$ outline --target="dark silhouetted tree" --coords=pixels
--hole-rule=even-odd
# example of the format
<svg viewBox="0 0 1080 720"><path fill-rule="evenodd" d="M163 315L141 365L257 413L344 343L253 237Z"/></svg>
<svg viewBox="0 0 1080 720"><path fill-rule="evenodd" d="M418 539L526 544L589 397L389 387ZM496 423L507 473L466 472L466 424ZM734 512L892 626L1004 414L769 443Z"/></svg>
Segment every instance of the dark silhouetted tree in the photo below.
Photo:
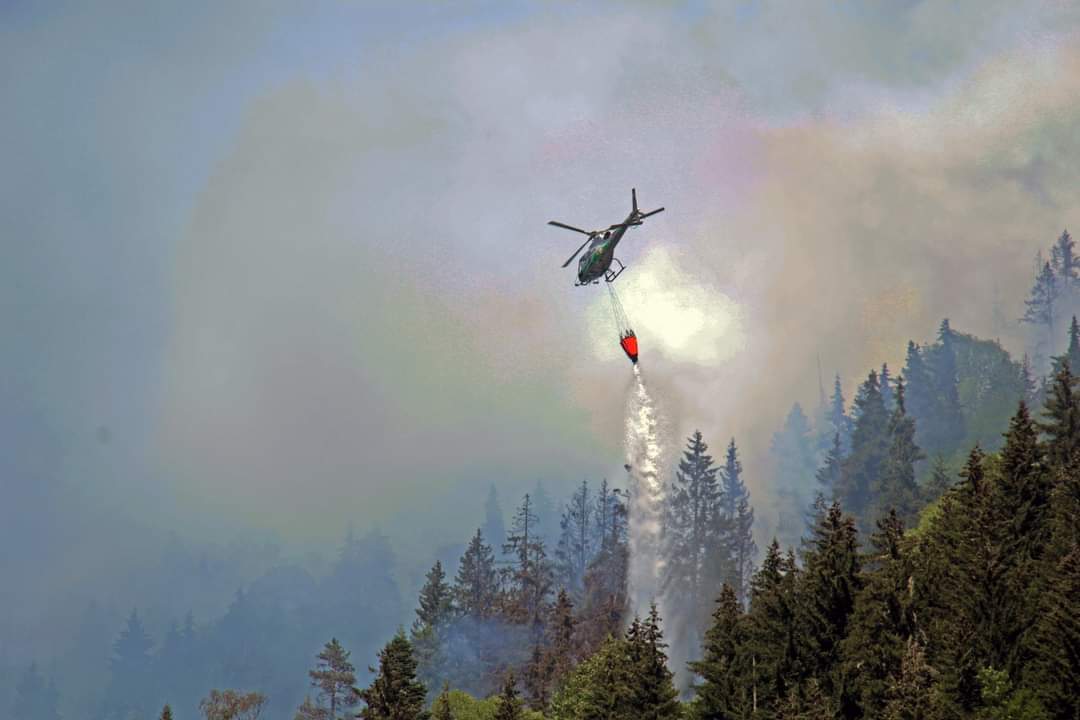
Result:
<svg viewBox="0 0 1080 720"><path fill-rule="evenodd" d="M375 676L370 686L358 693L365 704L359 715L364 720L427 720L429 714L425 709L425 689L416 677L416 664L411 645L402 628L379 653L379 668L368 668Z"/></svg>

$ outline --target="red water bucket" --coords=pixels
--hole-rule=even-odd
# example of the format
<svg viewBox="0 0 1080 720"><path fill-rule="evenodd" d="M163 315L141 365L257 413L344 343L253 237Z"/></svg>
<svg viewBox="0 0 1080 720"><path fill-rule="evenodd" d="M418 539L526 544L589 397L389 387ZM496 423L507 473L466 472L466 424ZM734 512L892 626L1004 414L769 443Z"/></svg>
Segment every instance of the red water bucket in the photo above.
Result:
<svg viewBox="0 0 1080 720"><path fill-rule="evenodd" d="M636 337L632 331L620 337L620 345L630 360L636 364L638 360L638 346Z"/></svg>

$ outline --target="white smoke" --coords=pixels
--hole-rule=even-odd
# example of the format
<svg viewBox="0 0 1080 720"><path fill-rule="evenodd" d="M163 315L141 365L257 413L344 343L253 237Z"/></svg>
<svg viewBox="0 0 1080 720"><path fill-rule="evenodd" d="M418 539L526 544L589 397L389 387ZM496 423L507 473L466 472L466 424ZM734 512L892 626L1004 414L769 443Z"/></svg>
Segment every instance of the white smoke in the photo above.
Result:
<svg viewBox="0 0 1080 720"><path fill-rule="evenodd" d="M648 613L650 603L657 602L663 618L661 586L664 562L662 550L662 516L665 500L665 487L660 477L662 462L662 450L660 424L656 407L648 391L639 365L634 364L634 382L630 387L626 411L625 439L627 459L630 469L629 570L629 596L632 613L641 617Z"/></svg>

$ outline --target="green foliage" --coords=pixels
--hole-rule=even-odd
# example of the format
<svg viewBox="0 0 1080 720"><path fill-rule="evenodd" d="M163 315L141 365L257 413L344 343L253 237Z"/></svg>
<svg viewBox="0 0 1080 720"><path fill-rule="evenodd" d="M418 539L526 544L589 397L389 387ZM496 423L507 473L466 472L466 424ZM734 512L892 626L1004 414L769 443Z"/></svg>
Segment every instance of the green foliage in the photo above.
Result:
<svg viewBox="0 0 1080 720"><path fill-rule="evenodd" d="M318 690L318 697L326 711L328 720L338 720L338 711L357 706L359 698L354 686L356 682L355 669L349 660L350 653L343 648L335 637L324 646L317 658L317 667L308 673L312 686Z"/></svg>
<svg viewBox="0 0 1080 720"><path fill-rule="evenodd" d="M379 668L369 668L376 676L369 687L359 693L365 705L359 716L365 720L426 720L428 714L425 708L425 688L416 680L416 664L411 645L402 628L379 654Z"/></svg>
<svg viewBox="0 0 1080 720"><path fill-rule="evenodd" d="M460 690L450 690L446 695L447 703L452 720L496 720L496 716L501 704L501 699L498 695L485 699L478 699ZM521 720L543 720L543 714L523 707L521 711ZM434 709L438 712L438 706Z"/></svg>
<svg viewBox="0 0 1080 720"><path fill-rule="evenodd" d="M705 635L702 660L689 663L690 669L703 679L695 688L695 697L692 707L693 717L710 720L745 717L752 708L751 686L753 681L752 668L747 662L747 654L744 647L748 629L748 620L742 612L732 588L725 583L713 614L713 623Z"/></svg>
<svg viewBox="0 0 1080 720"><path fill-rule="evenodd" d="M257 720L261 713L267 701L266 696L258 692L241 692L230 689L222 691L213 689L209 695L200 702L199 709L207 720Z"/></svg>
<svg viewBox="0 0 1080 720"><path fill-rule="evenodd" d="M985 667L978 672L978 680L981 690L981 707L977 716L981 720L1050 720L1050 716L1029 690L1014 691L1006 671Z"/></svg>

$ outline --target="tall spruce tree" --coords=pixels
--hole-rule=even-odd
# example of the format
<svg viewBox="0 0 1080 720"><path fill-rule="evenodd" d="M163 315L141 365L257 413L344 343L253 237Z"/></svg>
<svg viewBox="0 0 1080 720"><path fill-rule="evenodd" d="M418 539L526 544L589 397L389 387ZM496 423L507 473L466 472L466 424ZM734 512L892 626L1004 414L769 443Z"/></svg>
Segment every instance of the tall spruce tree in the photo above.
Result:
<svg viewBox="0 0 1080 720"><path fill-rule="evenodd" d="M498 697L498 702L494 716L494 720L521 720L523 716L523 705L516 688L516 679L512 670L507 673L504 681L502 691Z"/></svg>
<svg viewBox="0 0 1080 720"><path fill-rule="evenodd" d="M720 525L715 536L717 540L727 537L726 547L718 545L714 552L728 555L727 572L721 575L722 580L733 588L740 603L744 603L748 594L749 584L757 554L757 547L753 539L754 510L750 505L749 492L742 478L742 468L735 439L733 437L727 446L724 463L719 470L721 512ZM721 563L717 567L724 568L725 564Z"/></svg>
<svg viewBox="0 0 1080 720"><path fill-rule="evenodd" d="M853 422L847 413L846 404L843 394L840 375L836 374L834 380L834 389L829 401L828 426L822 430L829 440L839 435L843 451L846 453L850 447L851 434L853 430Z"/></svg>
<svg viewBox="0 0 1080 720"><path fill-rule="evenodd" d="M680 716L681 708L671 672L667 666L666 644L663 640L659 614L654 602L650 607L650 612L644 621L634 620L627 632L627 640L633 679L631 689L633 699L632 703L638 717L653 720L675 719Z"/></svg>
<svg viewBox="0 0 1080 720"><path fill-rule="evenodd" d="M893 379L890 373L887 363L883 363L879 377L879 387L886 411L891 412L894 408L894 400Z"/></svg>
<svg viewBox="0 0 1080 720"><path fill-rule="evenodd" d="M751 686L753 682L746 647L747 620L730 585L725 584L717 601L712 624L705 636L701 661L689 662L690 669L702 679L695 687L695 698L693 704L693 716L702 720L724 720L748 717L752 710Z"/></svg>
<svg viewBox="0 0 1080 720"><path fill-rule="evenodd" d="M38 670L36 663L31 663L21 677L15 687L14 718L21 720L60 720L58 709L58 693L54 685L51 681L47 683Z"/></svg>
<svg viewBox="0 0 1080 720"><path fill-rule="evenodd" d="M556 720L638 720L641 716L635 702L636 668L631 665L629 644L624 638L609 635L594 653L587 658L573 670L552 700L550 717Z"/></svg>
<svg viewBox="0 0 1080 720"><path fill-rule="evenodd" d="M336 638L332 638L318 654L316 668L308 672L312 686L318 690L318 697L326 713L326 720L337 720L341 717L352 717L344 710L357 706L360 698L355 688L356 681L355 668L349 660L350 653L343 648Z"/></svg>
<svg viewBox="0 0 1080 720"><path fill-rule="evenodd" d="M869 524L868 511L872 509L873 491L883 470L889 447L889 417L885 410L878 387L877 372L871 371L855 399L855 428L852 438L852 449L842 466L839 482L834 491L834 499L862 525Z"/></svg>
<svg viewBox="0 0 1080 720"><path fill-rule="evenodd" d="M587 480L583 480L581 485L573 494L562 515L555 565L557 582L580 602L584 591L584 580L587 569L594 553L593 540L594 508Z"/></svg>
<svg viewBox="0 0 1080 720"><path fill-rule="evenodd" d="M926 424L926 432L920 436L921 444L927 451L951 453L958 448L965 434L965 423L959 397L959 377L956 353L956 335L946 317L940 324L938 342L931 350L927 358L933 385L934 403L932 412L926 417L915 416L919 422Z"/></svg>
<svg viewBox="0 0 1080 720"><path fill-rule="evenodd" d="M847 635L849 622L855 607L855 599L862 587L861 563L857 548L857 534L853 518L845 516L837 503L833 503L813 531L804 560L805 570L801 573L797 593L797 619L801 631L799 637L799 679L817 678L825 692L832 696L838 689L837 675L840 657L840 644Z"/></svg>
<svg viewBox="0 0 1080 720"><path fill-rule="evenodd" d="M359 715L364 720L427 720L429 714L425 708L426 690L416 677L416 664L411 645L403 629L399 629L396 635L379 653L378 669L372 667L368 670L376 675L370 685L358 694L365 704Z"/></svg>
<svg viewBox="0 0 1080 720"><path fill-rule="evenodd" d="M1051 249L1051 263L1056 276L1062 297L1067 302L1073 300L1080 280L1080 259L1075 252L1075 243L1068 232L1064 230ZM1075 371L1080 372L1080 367Z"/></svg>
<svg viewBox="0 0 1080 720"><path fill-rule="evenodd" d="M847 635L841 644L843 687L843 705L849 709L856 707L863 718L879 717L884 713L891 679L900 677L909 639L915 635L915 607L910 585L914 570L911 554L904 540L904 524L894 511L877 522L877 531L871 538L871 551L863 561L862 588L857 596Z"/></svg>
<svg viewBox="0 0 1080 720"><path fill-rule="evenodd" d="M1045 328L1048 336L1053 338L1057 305L1060 293L1059 283L1048 261L1041 269L1036 278L1028 299L1025 302L1026 309L1021 321Z"/></svg>
<svg viewBox="0 0 1080 720"><path fill-rule="evenodd" d="M1080 614L1077 610L1080 605L1080 544L1073 544L1067 553L1053 566L1045 592L1040 595L1040 606L1030 643L1031 661L1023 670L1022 676L1054 718L1080 718L1080 661Z"/></svg>
<svg viewBox="0 0 1080 720"><path fill-rule="evenodd" d="M445 662L442 652L444 641L444 635L454 617L453 592L448 584L440 560L436 562L426 576L426 581L419 595L416 616L411 631L411 639L418 665L418 674L425 686L433 691L443 677L443 666Z"/></svg>
<svg viewBox="0 0 1080 720"><path fill-rule="evenodd" d="M1046 448L1049 462L1055 466L1061 468L1068 466L1080 449L1080 395L1077 391L1078 378L1073 375L1067 363L1063 363L1055 374L1052 383L1049 387L1043 412L1045 420L1038 423L1038 427L1046 436Z"/></svg>
<svg viewBox="0 0 1080 720"><path fill-rule="evenodd" d="M897 377L895 406L890 419L888 430L890 445L882 470L880 481L873 487L877 508L876 516L881 517L892 509L906 525L912 523L920 506L921 494L915 478L915 464L925 456L915 442L915 421L905 413L905 403L903 377Z"/></svg>
<svg viewBox="0 0 1080 720"><path fill-rule="evenodd" d="M815 478L817 482L817 492L831 501L834 497L835 488L839 486L844 458L840 436L837 432L833 437L833 441L826 455L823 463L816 473Z"/></svg>
<svg viewBox="0 0 1080 720"><path fill-rule="evenodd" d="M709 613L709 598L714 595L724 571L713 570L717 565L728 563L730 558L720 506L720 492L716 477L718 471L700 432L696 431L689 439L677 469L668 502L665 530L668 546L666 572L663 582L664 591L674 604L676 611L690 618L689 628L692 633L704 628Z"/></svg>
<svg viewBox="0 0 1080 720"><path fill-rule="evenodd" d="M492 616L496 609L499 586L494 554L490 546L485 543L481 530L477 529L459 563L452 594L457 611L467 616L477 619L483 619Z"/></svg>
<svg viewBox="0 0 1080 720"><path fill-rule="evenodd" d="M138 614L134 608L126 621L126 626L113 644L113 656L111 660L112 679L106 692L105 704L107 716L122 717L126 714L146 715L150 713L154 703L153 660L150 652L153 644Z"/></svg>
<svg viewBox="0 0 1080 720"><path fill-rule="evenodd" d="M936 399L934 383L923 349L912 341L908 341L906 360L902 374L906 381L905 398L906 413L916 419L917 431L916 442L922 447L929 447L924 443L930 427L929 422L936 410Z"/></svg>
<svg viewBox="0 0 1080 720"><path fill-rule="evenodd" d="M767 713L776 708L779 702L788 695L789 686L794 678L797 659L796 639L799 633L795 618L796 608L795 588L797 579L797 571L793 557L782 554L775 537L767 550L761 567L752 579L747 627L746 650L750 667L750 686L751 706L754 713Z"/></svg>
<svg viewBox="0 0 1080 720"><path fill-rule="evenodd" d="M799 404L795 403L787 416L782 430L774 435L770 450L775 472L772 484L778 510L777 533L782 544L787 546L797 544L803 529L803 510L809 503L812 497L816 464L809 423Z"/></svg>
<svg viewBox="0 0 1080 720"><path fill-rule="evenodd" d="M450 702L449 683L444 683L440 692L432 706L431 720L454 720Z"/></svg>
<svg viewBox="0 0 1080 720"><path fill-rule="evenodd" d="M506 542L503 547L504 552L514 558L513 564L506 572L509 595L508 617L517 622L538 624L553 586L554 576L552 565L548 559L544 542L536 533L537 517L533 511L530 494L526 494L514 517Z"/></svg>

